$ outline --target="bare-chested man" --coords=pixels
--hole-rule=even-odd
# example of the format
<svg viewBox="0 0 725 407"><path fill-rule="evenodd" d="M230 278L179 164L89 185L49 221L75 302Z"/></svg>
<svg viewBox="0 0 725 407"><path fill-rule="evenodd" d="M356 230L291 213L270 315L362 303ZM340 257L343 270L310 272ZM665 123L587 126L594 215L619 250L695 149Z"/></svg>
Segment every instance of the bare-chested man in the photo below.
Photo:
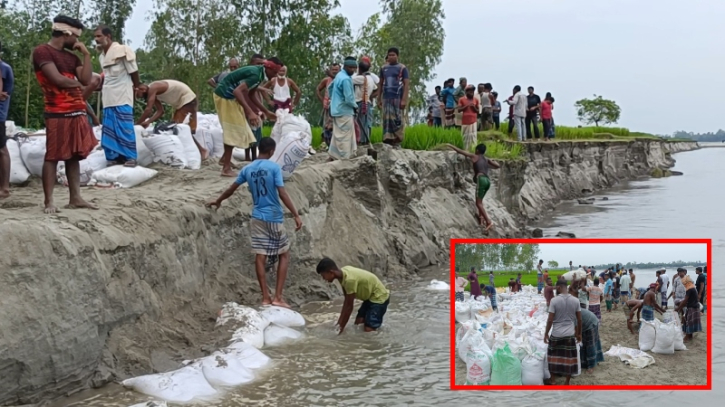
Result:
<svg viewBox="0 0 725 407"><path fill-rule="evenodd" d="M646 321L654 321L654 310L656 310L660 313L667 311L661 307L658 303L656 299L656 290L658 289L658 285L655 282L649 285L649 289L645 295L643 302L641 306L642 310L641 311L642 318Z"/></svg>
<svg viewBox="0 0 725 407"><path fill-rule="evenodd" d="M635 334L634 326L637 326L637 330L639 327L641 310L643 304L643 300L632 299L626 302L626 304L630 310L629 315L627 320L627 324L628 328L632 334ZM637 319L636 323L633 320L633 318L636 313Z"/></svg>
<svg viewBox="0 0 725 407"><path fill-rule="evenodd" d="M326 76L318 85L316 89L316 95L322 104L323 106L323 140L329 148L332 137L332 118L330 114L330 99L329 88L334 78L340 71L340 64L335 63L331 65L326 72Z"/></svg>

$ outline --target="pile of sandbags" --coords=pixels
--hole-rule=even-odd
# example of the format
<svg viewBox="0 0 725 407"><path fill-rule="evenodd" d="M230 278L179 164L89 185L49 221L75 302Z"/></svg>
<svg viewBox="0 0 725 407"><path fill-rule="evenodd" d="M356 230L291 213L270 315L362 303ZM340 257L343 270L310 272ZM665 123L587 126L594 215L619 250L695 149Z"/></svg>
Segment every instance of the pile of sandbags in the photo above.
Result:
<svg viewBox="0 0 725 407"><path fill-rule="evenodd" d="M426 289L429 290L439 291L450 290L450 286L448 283L433 279L435 280L431 280L430 284L428 285Z"/></svg>
<svg viewBox="0 0 725 407"><path fill-rule="evenodd" d="M303 333L292 328L305 327L304 317L295 311L277 307L266 307L260 311L234 303L227 303L222 308L217 319L217 329L231 333L231 341L230 345L205 357L191 361L184 361L181 368L171 372L149 375L128 379L122 382L125 387L167 402L180 403L207 403L219 398L228 389L249 383L255 379L259 370L268 366L271 360L259 350L266 347L278 346L302 338Z"/></svg>
<svg viewBox="0 0 725 407"><path fill-rule="evenodd" d="M684 344L683 334L679 317L676 313L669 311L666 315L665 319L670 322L662 322L657 319L653 321L646 321L642 320L639 331L639 349L644 352L649 351L660 354L673 354L677 351L688 350Z"/></svg>

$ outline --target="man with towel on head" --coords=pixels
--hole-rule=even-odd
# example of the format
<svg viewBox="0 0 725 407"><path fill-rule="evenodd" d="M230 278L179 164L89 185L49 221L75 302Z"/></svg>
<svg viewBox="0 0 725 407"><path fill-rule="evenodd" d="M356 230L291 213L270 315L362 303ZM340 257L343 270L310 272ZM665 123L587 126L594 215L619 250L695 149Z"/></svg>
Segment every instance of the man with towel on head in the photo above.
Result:
<svg viewBox="0 0 725 407"><path fill-rule="evenodd" d="M189 115L189 125L192 135L195 135L197 126L198 99L196 95L189 86L179 81L173 80L162 80L153 82L148 85L140 85L136 92L136 97L145 99L147 106L142 115L136 123L145 128L163 116L165 112L163 105L164 103L170 105L174 110L172 122L181 124ZM207 159L209 154L208 150L204 148L193 138L194 142L201 153L202 160ZM156 110L155 115L153 112L155 106Z"/></svg>
<svg viewBox="0 0 725 407"><path fill-rule="evenodd" d="M265 107L257 93L261 85L277 75L283 64L278 58L274 57L264 61L263 65L246 66L228 74L217 87L214 92L214 102L223 131L224 143L224 154L222 158L222 177L236 177L231 166L232 155L234 147L249 149L256 141L252 128L258 128L262 126L262 121L257 112L261 112L271 121L276 120L276 115Z"/></svg>
<svg viewBox="0 0 725 407"><path fill-rule="evenodd" d="M344 59L343 70L336 75L332 83L330 90L330 114L332 118L333 129L331 142L329 147L330 161L344 159L348 159L352 158L357 148L357 144L354 118L357 105L355 98L352 76L357 69L357 63L354 57L348 57Z"/></svg>
<svg viewBox="0 0 725 407"><path fill-rule="evenodd" d="M51 40L46 44L40 45L33 50L32 57L33 68L44 95L45 108L46 146L45 160L42 173L43 188L45 197L45 213L57 213L53 200L53 191L57 181L56 173L59 160L65 162L70 196L69 204L65 208L74 209L79 208L98 209L95 205L88 203L81 198L80 187L80 161L88 157L98 143L88 122L86 114L86 103L83 97L82 87L91 85L92 78L92 64L90 54L83 43L78 41L84 27L80 21L66 16L58 16L53 20ZM72 51L79 51L84 56L82 61Z"/></svg>
<svg viewBox="0 0 725 407"><path fill-rule="evenodd" d="M101 143L108 161L113 164L123 164L128 167L135 167L137 163L137 154L133 115L134 91L141 85L135 53L129 46L113 41L111 28L101 24L95 31L94 36L96 42L103 51L99 57L99 61L104 75L102 92L103 112L103 133Z"/></svg>
<svg viewBox="0 0 725 407"><path fill-rule="evenodd" d="M685 299L676 307L676 311L679 312L685 307L687 307L685 314L685 322L683 325L682 329L685 334L684 341L689 341L693 339L693 334L697 332L702 332L701 317L699 297L700 297L693 281L690 276L684 276L682 279L682 283L686 290Z"/></svg>

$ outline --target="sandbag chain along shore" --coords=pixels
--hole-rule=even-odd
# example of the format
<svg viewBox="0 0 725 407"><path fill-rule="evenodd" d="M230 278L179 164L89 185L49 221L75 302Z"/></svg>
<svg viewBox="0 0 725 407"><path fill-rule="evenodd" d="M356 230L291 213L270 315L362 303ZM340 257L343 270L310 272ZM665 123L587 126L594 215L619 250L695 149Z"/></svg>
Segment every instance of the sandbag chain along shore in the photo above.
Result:
<svg viewBox="0 0 725 407"><path fill-rule="evenodd" d="M0 405L27 404L152 371L156 363L145 345L173 349L173 353L199 357L198 348L188 349L188 344L198 344L208 330L205 317L229 300L250 304L258 302L258 293L247 287L256 286L253 257L249 255L247 223L252 204L249 194L236 193L220 211L210 211L201 204L227 187L230 179L222 179L214 167L193 171L158 168L163 175L125 191L99 190L91 192L101 208L97 211L66 211L61 218L40 216L36 203L42 202L42 191L24 188L12 197L20 205L0 208L0 297L6 300L0 318L0 360L12 361L0 365ZM295 271L290 273L285 293L292 304L333 298L337 293L319 281L313 267L324 255L371 270L389 280L411 278L418 269L448 261L450 237L483 236L475 218L470 162L450 152L395 150L378 144L376 155L325 164L324 153L304 159L295 170L286 186L306 225L299 233L290 234ZM697 148L697 143L671 143L655 140L637 140L629 142L566 142L524 146L527 160L503 162L502 168L491 172L493 187L485 198L487 211L497 224L492 237L527 237L525 222L543 214L560 201L578 197L583 189L595 190L613 185L617 181L647 175L652 168L674 164L668 154ZM53 293L63 286L64 304L60 308ZM181 317L186 329L175 329ZM188 302L187 298L202 298L202 302ZM293 219L285 219L289 229Z"/></svg>

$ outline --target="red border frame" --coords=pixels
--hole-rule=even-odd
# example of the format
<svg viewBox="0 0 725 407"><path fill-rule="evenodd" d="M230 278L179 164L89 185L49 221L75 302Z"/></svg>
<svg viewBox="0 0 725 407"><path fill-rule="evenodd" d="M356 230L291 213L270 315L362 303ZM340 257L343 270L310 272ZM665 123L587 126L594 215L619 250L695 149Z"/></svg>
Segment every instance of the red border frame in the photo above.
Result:
<svg viewBox="0 0 725 407"><path fill-rule="evenodd" d="M711 312L712 306L708 307L706 316L707 326L707 385L607 385L595 386L591 385L575 386L566 386L562 385L552 386L510 386L506 385L490 386L478 386L456 385L455 380L456 349L455 344L455 293L451 290L450 299L450 390L487 390L491 391L514 390L557 391L561 390L580 391L603 390L712 390L712 317ZM707 258L708 272L712 274L712 239L707 239L450 239L450 283L451 287L455 286L455 245L460 243L473 244L594 244L705 244L707 248ZM712 300L712 284L707 285L707 297L710 303Z"/></svg>

